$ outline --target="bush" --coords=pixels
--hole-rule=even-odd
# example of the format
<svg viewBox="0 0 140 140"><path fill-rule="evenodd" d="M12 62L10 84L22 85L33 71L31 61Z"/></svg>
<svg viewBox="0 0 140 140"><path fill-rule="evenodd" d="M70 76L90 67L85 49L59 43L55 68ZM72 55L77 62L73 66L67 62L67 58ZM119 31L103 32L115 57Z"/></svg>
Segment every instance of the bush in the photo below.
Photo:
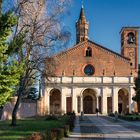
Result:
<svg viewBox="0 0 140 140"><path fill-rule="evenodd" d="M109 113L108 115L112 117L115 117L114 113Z"/></svg>
<svg viewBox="0 0 140 140"><path fill-rule="evenodd" d="M47 134L45 133L41 133L42 139L44 140L48 140L49 138Z"/></svg>
<svg viewBox="0 0 140 140"><path fill-rule="evenodd" d="M43 140L43 138L42 134L38 132L39 133L34 133L28 138L26 139L29 140Z"/></svg>
<svg viewBox="0 0 140 140"><path fill-rule="evenodd" d="M137 115L133 115L131 114L129 115L119 115L119 118L129 121L134 121L138 120L138 116Z"/></svg>
<svg viewBox="0 0 140 140"><path fill-rule="evenodd" d="M54 115L48 115L47 117L46 115L46 120L58 120L58 117Z"/></svg>
<svg viewBox="0 0 140 140"><path fill-rule="evenodd" d="M64 136L64 129L60 128L54 128L56 129L52 129L51 132L51 140L62 140Z"/></svg>
<svg viewBox="0 0 140 140"><path fill-rule="evenodd" d="M74 127L74 125L73 121L69 120L68 124L70 127L71 132L72 131Z"/></svg>
<svg viewBox="0 0 140 140"><path fill-rule="evenodd" d="M69 125L65 125L63 126L64 132L64 136L67 137L69 136L70 130L70 126Z"/></svg>
<svg viewBox="0 0 140 140"><path fill-rule="evenodd" d="M44 138L43 136L44 140L49 140L50 138L50 133L47 129L44 133Z"/></svg>
<svg viewBox="0 0 140 140"><path fill-rule="evenodd" d="M58 130L57 136L57 140L62 140L64 136L64 129L60 128Z"/></svg>
<svg viewBox="0 0 140 140"><path fill-rule="evenodd" d="M50 140L57 140L57 130L56 129L52 129L50 133Z"/></svg>
<svg viewBox="0 0 140 140"><path fill-rule="evenodd" d="M70 127L71 132L74 127L75 117L76 119L76 117L74 113L71 114L73 115L69 115L67 124L70 126Z"/></svg>
<svg viewBox="0 0 140 140"><path fill-rule="evenodd" d="M72 112L67 112L67 115L70 116L76 116L74 111Z"/></svg>

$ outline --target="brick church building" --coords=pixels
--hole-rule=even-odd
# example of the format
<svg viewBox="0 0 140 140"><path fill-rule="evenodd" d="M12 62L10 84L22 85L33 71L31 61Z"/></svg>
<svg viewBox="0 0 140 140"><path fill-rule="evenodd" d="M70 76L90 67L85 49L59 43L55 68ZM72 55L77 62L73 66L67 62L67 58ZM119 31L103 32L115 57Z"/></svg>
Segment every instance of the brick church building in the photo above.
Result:
<svg viewBox="0 0 140 140"><path fill-rule="evenodd" d="M76 23L76 45L67 50L53 56L56 66L55 77L49 77L50 81L46 80L46 85L43 84L42 91L42 96L40 100L36 102L23 102L20 106L18 113L18 118L22 118L34 116L38 115L55 114L62 114L73 111L77 114L83 112L86 114L93 114L96 112L96 108L98 108L100 113L104 114L113 113L116 111L120 113L129 113L137 111L136 103L131 99L135 95L134 86L134 78L137 77L138 69L138 27L123 27L120 32L121 40L121 54L117 53L111 50L88 39L88 30L89 26L84 13L84 9L82 6L80 13L79 19ZM7 119L11 119L11 112L13 109L15 101L13 101L5 106L2 117L3 120Z"/></svg>
<svg viewBox="0 0 140 140"><path fill-rule="evenodd" d="M138 69L138 27L123 27L120 32L121 40L121 54L117 53L111 50L88 39L88 30L89 26L84 13L84 9L82 6L80 13L79 19L76 23L76 45L64 52L55 55L54 58L56 65L55 77L50 77L50 80L44 88L43 93L43 97L40 103L40 107L39 114L43 114L46 113L51 114L56 113L65 113L75 111L76 115L83 111L86 114L94 114L97 107L101 113L105 114L117 111L120 113L130 113L135 110L135 104L132 99L135 93L133 88L134 84L134 79L137 75Z"/></svg>

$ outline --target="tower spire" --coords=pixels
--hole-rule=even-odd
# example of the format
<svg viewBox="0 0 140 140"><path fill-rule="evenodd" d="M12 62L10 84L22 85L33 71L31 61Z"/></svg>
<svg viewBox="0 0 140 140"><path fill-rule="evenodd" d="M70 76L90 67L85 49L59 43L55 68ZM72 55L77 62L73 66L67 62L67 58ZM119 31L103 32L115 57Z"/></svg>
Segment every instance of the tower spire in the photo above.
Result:
<svg viewBox="0 0 140 140"><path fill-rule="evenodd" d="M80 13L79 20L84 21L86 21L86 19L84 11L84 0L82 0L82 5Z"/></svg>
<svg viewBox="0 0 140 140"><path fill-rule="evenodd" d="M83 7L84 0L82 0L82 5L80 13L79 19L76 23L76 42L78 43L83 41L88 40L88 22L86 21L86 17L84 11L84 5Z"/></svg>

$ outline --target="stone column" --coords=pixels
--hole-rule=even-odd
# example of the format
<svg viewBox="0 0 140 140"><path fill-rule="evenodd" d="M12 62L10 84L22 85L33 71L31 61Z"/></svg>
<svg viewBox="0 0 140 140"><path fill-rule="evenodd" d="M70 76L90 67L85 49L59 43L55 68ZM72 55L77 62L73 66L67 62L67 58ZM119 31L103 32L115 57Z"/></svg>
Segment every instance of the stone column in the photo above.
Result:
<svg viewBox="0 0 140 140"><path fill-rule="evenodd" d="M47 99L47 105L46 106L47 110L47 114L50 114L50 94L45 95L48 97L46 97Z"/></svg>
<svg viewBox="0 0 140 140"><path fill-rule="evenodd" d="M99 108L99 99L97 95L96 100L96 108L100 109Z"/></svg>
<svg viewBox="0 0 140 140"><path fill-rule="evenodd" d="M66 95L65 97L66 89L64 88L62 88L61 93L61 109L62 113L61 111L62 114L66 113Z"/></svg>
<svg viewBox="0 0 140 140"><path fill-rule="evenodd" d="M118 88L117 87L113 87L112 90L112 110L114 114L116 110L118 113Z"/></svg>
<svg viewBox="0 0 140 140"><path fill-rule="evenodd" d="M132 98L135 94L135 92L133 88L133 86L131 86L129 92L129 113L133 113L131 112L134 111L134 104Z"/></svg>
<svg viewBox="0 0 140 140"><path fill-rule="evenodd" d="M76 92L76 88L72 88L72 111L74 111L77 115L77 99Z"/></svg>
<svg viewBox="0 0 140 140"><path fill-rule="evenodd" d="M81 112L83 112L83 96L81 96Z"/></svg>
<svg viewBox="0 0 140 140"><path fill-rule="evenodd" d="M107 101L106 90L103 86L102 91L102 114L107 114Z"/></svg>

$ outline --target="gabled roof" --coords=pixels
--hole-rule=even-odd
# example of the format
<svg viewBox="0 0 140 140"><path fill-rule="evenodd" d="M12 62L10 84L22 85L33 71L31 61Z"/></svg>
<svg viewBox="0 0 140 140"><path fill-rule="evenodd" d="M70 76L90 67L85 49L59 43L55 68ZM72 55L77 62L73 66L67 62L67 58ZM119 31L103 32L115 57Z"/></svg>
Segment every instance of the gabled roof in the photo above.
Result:
<svg viewBox="0 0 140 140"><path fill-rule="evenodd" d="M53 57L57 57L62 56L72 51L73 50L77 49L81 46L84 46L82 45L88 42L96 46L97 47L98 47L108 52L121 58L127 61L130 61L130 59L126 57L121 55L121 54L115 52L105 47L94 42L90 40L86 41L85 41L77 44L73 46L73 47L59 53L53 56Z"/></svg>

